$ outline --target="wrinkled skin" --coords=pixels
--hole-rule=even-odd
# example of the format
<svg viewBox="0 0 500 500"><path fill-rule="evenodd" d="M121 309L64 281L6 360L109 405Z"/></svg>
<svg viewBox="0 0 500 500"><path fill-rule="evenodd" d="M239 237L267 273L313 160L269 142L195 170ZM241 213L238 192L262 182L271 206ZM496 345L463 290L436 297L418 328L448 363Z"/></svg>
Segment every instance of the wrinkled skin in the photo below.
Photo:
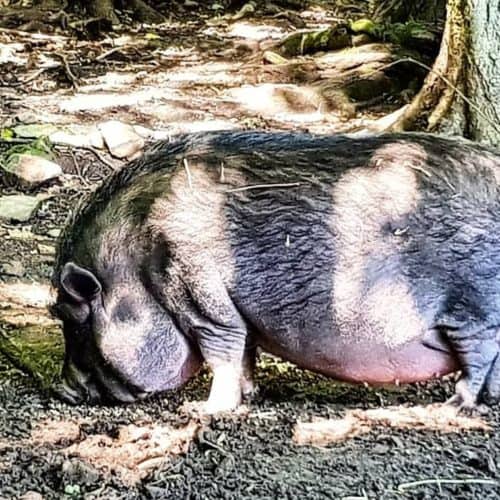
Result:
<svg viewBox="0 0 500 500"><path fill-rule="evenodd" d="M246 132L220 132L181 137L177 142L159 144L143 157L113 175L74 212L60 243L54 281L59 293L55 311L63 319L66 350L61 396L72 402L107 400L129 402L148 394L182 386L206 361L214 376L205 412L235 409L243 394L253 390L252 376L256 346L308 369L350 382L390 383L422 381L461 369L463 374L451 403L470 409L488 397L500 397L500 360L499 355L500 291L499 200L500 156L471 143L421 134L408 134L358 138Z"/></svg>

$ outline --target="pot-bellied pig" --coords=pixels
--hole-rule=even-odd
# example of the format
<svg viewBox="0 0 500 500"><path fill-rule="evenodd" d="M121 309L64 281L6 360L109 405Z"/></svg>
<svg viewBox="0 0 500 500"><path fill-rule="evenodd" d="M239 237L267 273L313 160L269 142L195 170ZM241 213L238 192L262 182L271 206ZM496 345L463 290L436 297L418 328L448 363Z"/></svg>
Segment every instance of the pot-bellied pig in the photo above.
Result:
<svg viewBox="0 0 500 500"><path fill-rule="evenodd" d="M56 311L63 321L66 350L61 393L70 402L132 401L142 396L182 386L206 362L214 377L204 412L234 409L251 389L256 347L303 367L345 381L375 383L415 382L463 370L452 402L462 408L474 408L481 400L500 397L499 325L500 321L500 155L472 143L422 134L406 134L359 137L253 132L221 132L190 135L156 145L144 156L111 175L73 214L60 241L54 278L58 293Z"/></svg>

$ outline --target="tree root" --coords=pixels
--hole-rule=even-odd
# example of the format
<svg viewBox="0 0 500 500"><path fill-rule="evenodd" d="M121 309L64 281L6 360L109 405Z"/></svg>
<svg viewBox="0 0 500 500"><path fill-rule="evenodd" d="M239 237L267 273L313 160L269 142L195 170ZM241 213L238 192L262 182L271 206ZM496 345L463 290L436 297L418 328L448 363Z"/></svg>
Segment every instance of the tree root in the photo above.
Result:
<svg viewBox="0 0 500 500"><path fill-rule="evenodd" d="M396 131L417 129L431 131L444 130L448 128L456 134L462 131L456 130L458 121L451 116L452 106L457 88L459 89L464 70L465 58L465 48L464 30L465 24L463 0L450 0L448 4L448 12L440 51L431 70L428 74L421 89L399 120L393 125L392 130ZM462 114L455 107L454 114Z"/></svg>

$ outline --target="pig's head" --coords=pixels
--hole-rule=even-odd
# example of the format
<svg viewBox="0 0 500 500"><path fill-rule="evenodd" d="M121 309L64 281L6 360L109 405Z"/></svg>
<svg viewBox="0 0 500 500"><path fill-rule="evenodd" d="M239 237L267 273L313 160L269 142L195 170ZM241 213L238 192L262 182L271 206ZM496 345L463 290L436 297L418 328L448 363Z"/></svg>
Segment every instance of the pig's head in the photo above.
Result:
<svg viewBox="0 0 500 500"><path fill-rule="evenodd" d="M131 402L146 395L179 387L195 374L201 366L201 359L198 351L182 333L166 310L160 305L137 277L122 278L120 283L114 282L72 262L68 262L60 269L57 302L54 307L55 313L63 322L66 352L61 384L56 390L63 399L74 404L82 402Z"/></svg>

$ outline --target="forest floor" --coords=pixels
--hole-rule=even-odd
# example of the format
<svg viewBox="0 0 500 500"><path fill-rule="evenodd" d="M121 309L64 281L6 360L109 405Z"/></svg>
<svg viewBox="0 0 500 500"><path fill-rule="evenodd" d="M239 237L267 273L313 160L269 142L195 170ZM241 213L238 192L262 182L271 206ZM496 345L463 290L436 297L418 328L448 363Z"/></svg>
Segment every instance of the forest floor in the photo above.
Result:
<svg viewBox="0 0 500 500"><path fill-rule="evenodd" d="M395 424L389 415L369 421L370 409L388 408L393 416L401 410L443 402L453 393L454 379L394 388L373 388L340 384L269 357L262 357L257 372L260 391L245 413L196 422L178 412L182 401L207 398L209 375L202 374L181 390L125 407L67 406L52 395L48 385L59 369L63 350L60 328L43 310L44 299L12 299L12 292L27 284L42 296L47 293L57 235L76 200L126 160L114 158L96 138L104 121L115 120L135 126L135 132L147 143L183 132L229 128L252 128L322 132L359 132L385 130L387 117L401 109L415 90L412 80L403 88L392 87L390 71L377 80L382 86L378 96L353 100L317 85L341 74L344 82L354 75L348 72L368 64L368 72L380 73L392 60L379 44L361 44L347 57L341 50L271 62L267 59L280 39L299 28L323 28L347 18L362 18L364 2L343 7L337 2L322 2L323 7L296 11L280 9L262 14L214 20L214 10L191 1L191 7L170 12L172 20L160 28L124 28L104 38L88 39L88 32L35 34L18 29L20 24L0 29L0 128L14 131L14 141L0 141L0 154L6 154L13 145L28 145L39 136L50 136L54 160L64 169L58 180L30 190L0 176L0 196L18 193L47 195L34 216L25 223L0 221L0 342L4 347L0 352L0 498L65 498L274 499L373 499L412 498L497 499L500 495L500 414L497 406L481 419L424 420L413 417ZM311 444L297 442L297 425L323 419L339 419L357 414L356 421L336 441ZM15 339L25 342L34 350L25 360L15 348Z"/></svg>

